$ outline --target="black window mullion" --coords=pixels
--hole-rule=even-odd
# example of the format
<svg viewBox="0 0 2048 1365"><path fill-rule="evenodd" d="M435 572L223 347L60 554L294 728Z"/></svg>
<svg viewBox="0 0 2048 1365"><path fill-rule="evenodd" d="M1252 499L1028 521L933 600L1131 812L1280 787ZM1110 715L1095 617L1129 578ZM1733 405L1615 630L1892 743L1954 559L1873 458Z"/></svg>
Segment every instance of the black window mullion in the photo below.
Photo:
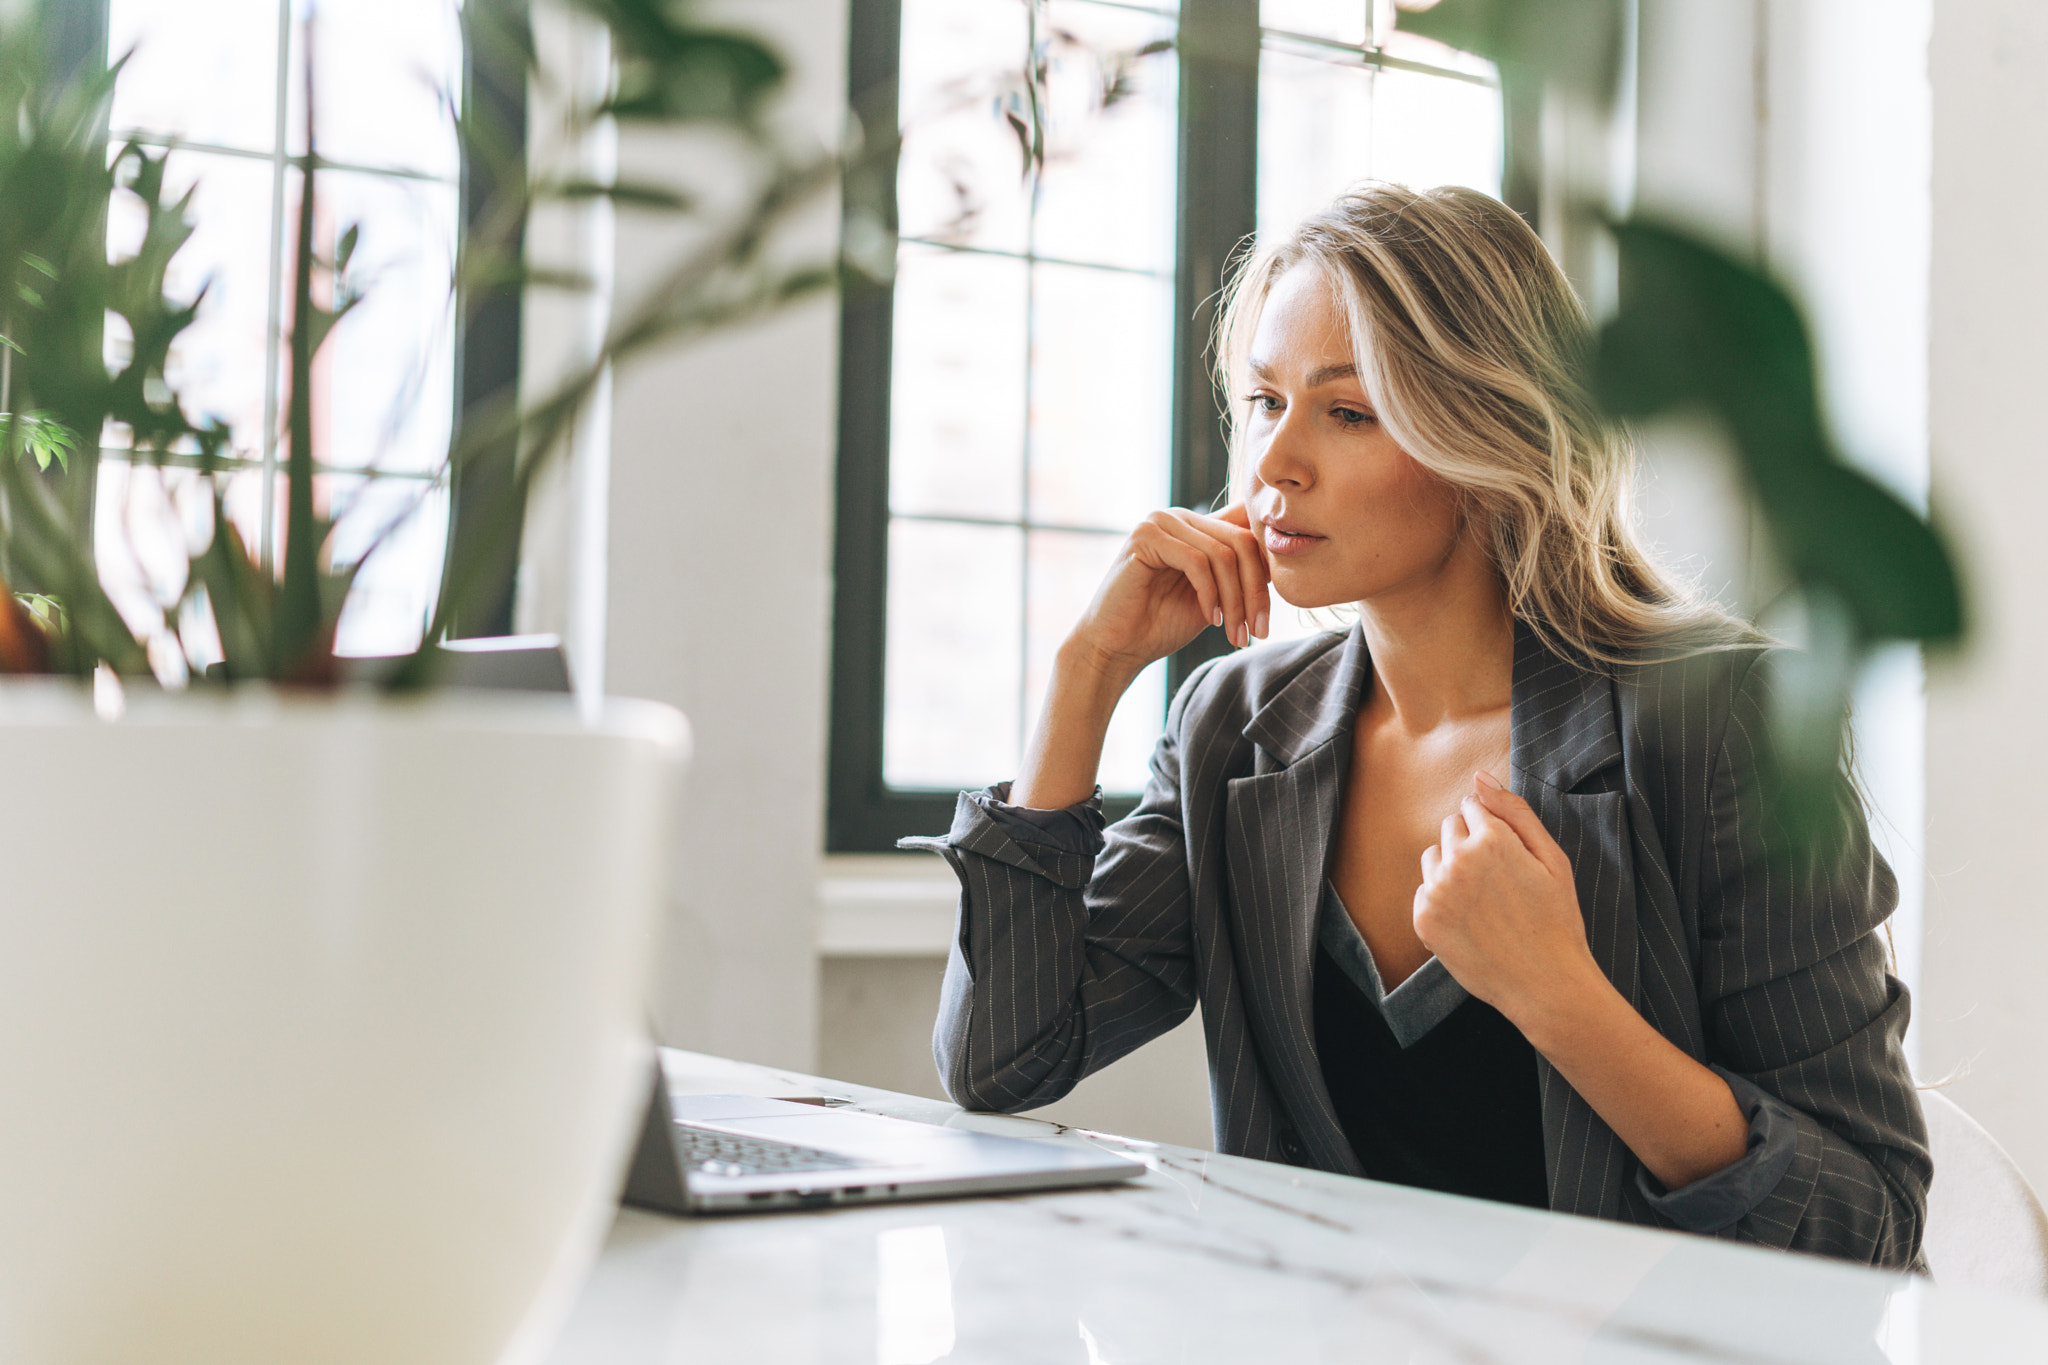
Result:
<svg viewBox="0 0 2048 1365"><path fill-rule="evenodd" d="M507 194L521 193L526 172L527 72L522 56L531 40L527 0L468 0L492 11L469 21L474 32L490 32L499 40L465 44L465 105L488 144L488 155L465 144L461 170L460 230L466 238L485 229L502 209ZM508 434L489 450L472 453L460 470L451 471L449 542L445 566L473 562L482 547L490 548L489 605L469 618L451 620L450 635L468 638L511 634L524 508L504 509L511 496L518 452L516 434ZM522 354L523 293L515 283L467 291L456 300L456 442L465 426L493 421L517 401ZM523 218L497 246L516 253L523 249Z"/></svg>
<svg viewBox="0 0 2048 1365"><path fill-rule="evenodd" d="M941 831L951 821L952 794L891 791L883 778L888 571L890 406L894 292L886 285L849 286L842 299L832 687L826 848L836 852L889 851L900 834ZM866 127L891 130L899 119L901 0L853 0L850 19L849 92ZM894 217L894 166L878 168L886 184L848 182L847 214L880 210Z"/></svg>
<svg viewBox="0 0 2048 1365"><path fill-rule="evenodd" d="M1231 258L1256 228L1259 29L1257 0L1182 0L1180 32L1180 118L1175 311L1172 499L1176 506L1204 509L1229 488L1228 452L1212 379L1210 350L1223 276ZM1197 666L1231 649L1222 631L1212 627L1168 661L1167 691L1172 696Z"/></svg>

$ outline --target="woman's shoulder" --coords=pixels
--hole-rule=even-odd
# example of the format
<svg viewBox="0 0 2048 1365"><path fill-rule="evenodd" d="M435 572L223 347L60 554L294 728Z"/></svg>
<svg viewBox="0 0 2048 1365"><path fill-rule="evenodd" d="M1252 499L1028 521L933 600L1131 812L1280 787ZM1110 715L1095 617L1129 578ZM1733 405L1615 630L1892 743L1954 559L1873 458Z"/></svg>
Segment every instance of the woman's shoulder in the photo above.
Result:
<svg viewBox="0 0 2048 1365"><path fill-rule="evenodd" d="M1663 651L1645 650L1637 659L1612 665L1618 687L1648 697L1689 695L1702 700L1726 701L1764 676L1763 661L1783 650L1769 641L1744 640L1698 648Z"/></svg>
<svg viewBox="0 0 2048 1365"><path fill-rule="evenodd" d="M1697 772L1721 751L1731 723L1745 726L1768 705L1764 694L1770 675L1768 659L1783 651L1767 642L1748 641L1618 665L1613 669L1620 723L1652 766Z"/></svg>

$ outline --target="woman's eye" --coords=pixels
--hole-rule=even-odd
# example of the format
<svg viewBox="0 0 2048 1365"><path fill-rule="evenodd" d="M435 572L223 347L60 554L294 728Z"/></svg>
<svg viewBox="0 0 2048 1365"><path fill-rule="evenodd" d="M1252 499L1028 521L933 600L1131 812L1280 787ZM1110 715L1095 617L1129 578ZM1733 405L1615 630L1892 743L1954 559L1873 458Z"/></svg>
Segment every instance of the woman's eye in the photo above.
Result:
<svg viewBox="0 0 2048 1365"><path fill-rule="evenodd" d="M1255 410L1269 414L1279 411L1281 406L1280 401L1274 395L1266 394L1253 394L1246 400Z"/></svg>
<svg viewBox="0 0 2048 1365"><path fill-rule="evenodd" d="M1373 414L1350 408L1339 407L1332 410L1334 415L1343 423L1347 425L1359 425L1376 420Z"/></svg>

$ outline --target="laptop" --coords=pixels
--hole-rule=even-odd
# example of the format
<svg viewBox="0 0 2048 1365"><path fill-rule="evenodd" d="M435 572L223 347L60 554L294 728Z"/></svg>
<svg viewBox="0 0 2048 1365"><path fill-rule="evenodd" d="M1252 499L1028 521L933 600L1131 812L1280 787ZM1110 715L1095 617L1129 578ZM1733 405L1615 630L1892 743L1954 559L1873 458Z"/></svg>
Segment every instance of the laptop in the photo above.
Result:
<svg viewBox="0 0 2048 1365"><path fill-rule="evenodd" d="M657 1064L643 1127L621 1202L678 1214L747 1212L1112 1185L1145 1173L1140 1162L1095 1149L1004 1137L822 1106L818 1102L721 1095L672 1096Z"/></svg>
<svg viewBox="0 0 2048 1365"><path fill-rule="evenodd" d="M869 1114L837 1111L812 1103L728 1095L671 1096L658 1065L638 1146L622 1199L627 1203L672 1213L755 1211L948 1196L1007 1193L1112 1184L1144 1173L1142 1163L1091 1149L993 1136ZM442 643L441 680L446 686L565 693L571 690L568 666L559 637L513 636ZM368 681L401 661L393 659L350 660L353 676Z"/></svg>
<svg viewBox="0 0 2048 1365"><path fill-rule="evenodd" d="M567 657L559 636L549 634L449 639L438 644L437 681L444 687L560 693L572 691ZM377 684L390 676L409 656L348 656L339 661L344 682Z"/></svg>

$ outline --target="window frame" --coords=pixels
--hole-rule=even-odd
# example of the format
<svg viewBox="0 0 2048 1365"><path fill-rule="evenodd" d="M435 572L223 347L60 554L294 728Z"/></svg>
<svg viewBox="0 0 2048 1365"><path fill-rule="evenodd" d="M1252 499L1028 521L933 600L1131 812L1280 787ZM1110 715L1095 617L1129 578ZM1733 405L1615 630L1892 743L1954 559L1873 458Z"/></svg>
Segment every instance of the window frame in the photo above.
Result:
<svg viewBox="0 0 2048 1365"><path fill-rule="evenodd" d="M827 852L890 852L899 837L944 829L952 819L955 793L891 788L882 775L889 511L890 379L893 339L893 291L884 285L850 289L842 302L833 661L827 824ZM1174 313L1175 318L1170 490L1175 506L1206 506L1227 485L1227 453L1205 362L1217 280L1233 249L1253 230L1256 199L1257 0L1181 0ZM848 89L865 117L888 127L897 121L901 0L851 0ZM1169 697L1199 664L1229 650L1221 631L1213 627L1168 662ZM1127 795L1106 802L1112 820L1137 804Z"/></svg>
<svg viewBox="0 0 2048 1365"><path fill-rule="evenodd" d="M455 300L456 389L451 452L461 440L464 426L518 400L523 357L523 290L515 283L464 291ZM515 152L499 167L462 149L458 253L473 228L489 219L504 193L522 194L527 171L528 81L524 66L478 60L479 53L464 44L465 109L488 125L494 142ZM448 565L466 560L493 533L492 511L515 479L518 437L515 431L461 470L450 468L449 542L443 561L443 594ZM496 549L488 574L489 606L474 619L450 617L450 638L502 637L513 634L517 576L522 550L524 511L522 507ZM531 50L530 0L466 0L467 4L492 6L520 39L516 51ZM524 252L526 222L523 213L511 230L509 246Z"/></svg>
<svg viewBox="0 0 2048 1365"><path fill-rule="evenodd" d="M905 835L938 833L951 823L956 793L892 788L885 782L883 760L888 582L889 474L893 291L889 285L850 286L842 299L831 694L829 721L826 853L889 853ZM1259 84L1263 39L1259 0L1179 0L1179 84L1170 496L1175 507L1211 507L1229 488L1229 451L1212 377L1210 349L1221 282L1232 258L1255 233L1258 196ZM848 91L870 126L896 126L902 0L850 0ZM1504 92L1503 196L1507 202L1535 223L1535 110ZM1198 667L1232 649L1222 631L1212 626L1166 662L1169 701ZM1137 798L1124 796L1104 802L1111 820L1129 812ZM1367 48L1361 59L1375 67L1407 65ZM872 209L848 194L847 215ZM893 212L894 192L882 196Z"/></svg>
<svg viewBox="0 0 2048 1365"><path fill-rule="evenodd" d="M466 422L473 421L518 392L523 352L523 294L516 284L460 293L455 301L452 451ZM525 69L477 60L478 54L465 43L463 75L465 106L487 117L500 145L517 151L499 167L472 157L464 145L458 175L458 253L472 227L486 220L510 180L525 177L528 89ZM53 31L53 59L63 70L106 69L110 60L111 0L42 0ZM505 457L477 461L480 471L463 476L448 468L428 477L449 479L450 491L448 538L440 573L471 543L490 533L489 512L500 485L510 480L513 460ZM449 634L460 639L512 634L514 594L520 551L516 532L501 548L490 571L492 606L476 619L452 622ZM530 34L530 0L466 0L494 6L520 34ZM263 468L281 478L283 472L276 433L265 433ZM97 461L82 466L88 481L79 504L90 517ZM292 0L279 0L281 26L290 24ZM417 474L349 470L377 477L420 478ZM514 243L524 245L524 217L514 228ZM125 458L126 451L102 451L102 457Z"/></svg>

